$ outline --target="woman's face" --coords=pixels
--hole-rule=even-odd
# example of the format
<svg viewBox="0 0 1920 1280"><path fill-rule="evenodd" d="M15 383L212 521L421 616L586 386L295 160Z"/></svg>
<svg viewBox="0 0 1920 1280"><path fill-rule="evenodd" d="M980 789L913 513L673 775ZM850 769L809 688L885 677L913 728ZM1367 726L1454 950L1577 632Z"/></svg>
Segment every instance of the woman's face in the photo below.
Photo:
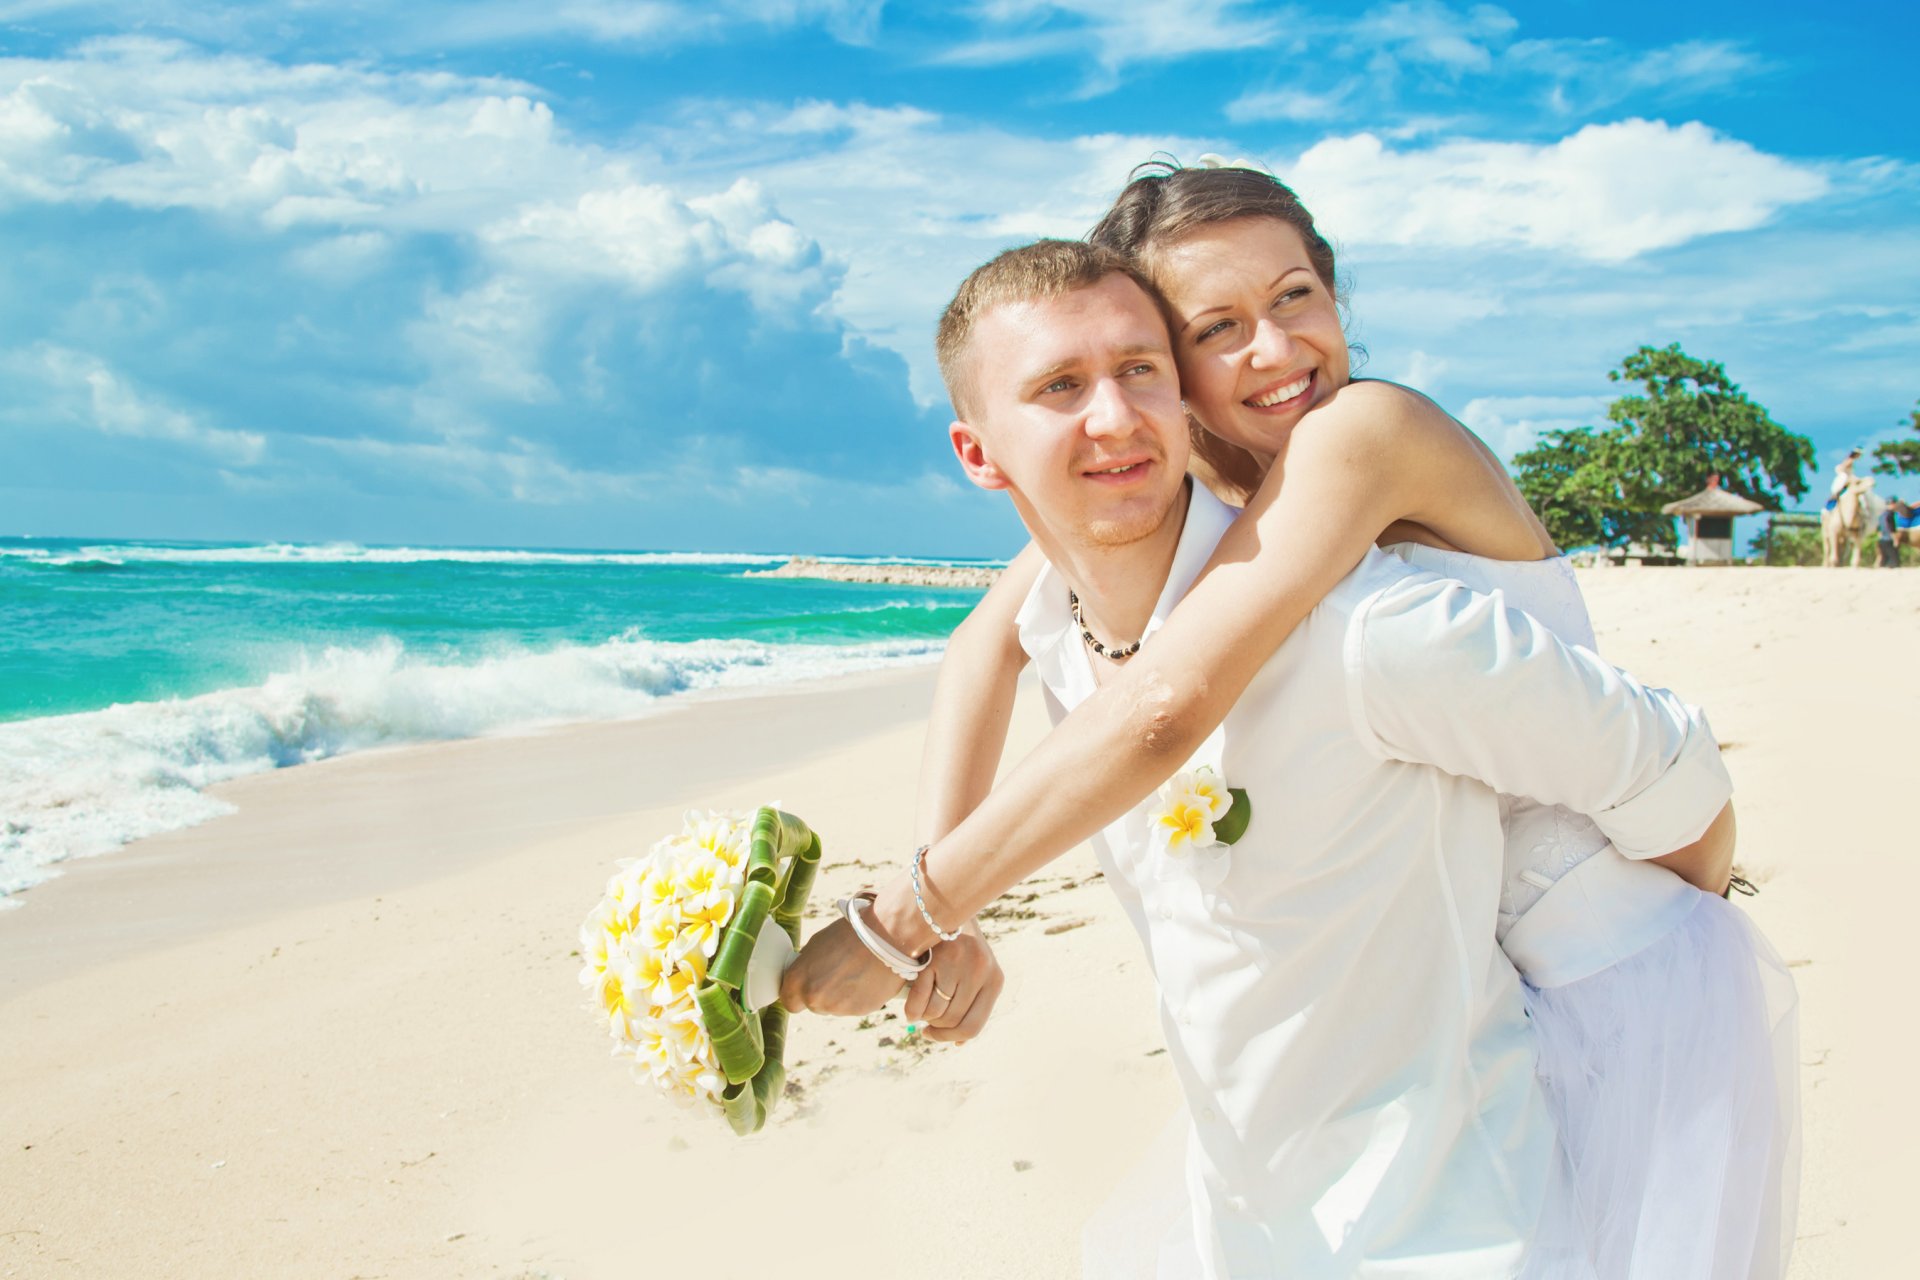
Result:
<svg viewBox="0 0 1920 1280"><path fill-rule="evenodd" d="M1277 453L1300 416L1349 381L1349 352L1332 292L1315 272L1300 234L1278 219L1255 217L1208 225L1155 252L1152 267L1174 314L1174 348L1185 398L1194 418L1214 433L1268 460Z"/></svg>

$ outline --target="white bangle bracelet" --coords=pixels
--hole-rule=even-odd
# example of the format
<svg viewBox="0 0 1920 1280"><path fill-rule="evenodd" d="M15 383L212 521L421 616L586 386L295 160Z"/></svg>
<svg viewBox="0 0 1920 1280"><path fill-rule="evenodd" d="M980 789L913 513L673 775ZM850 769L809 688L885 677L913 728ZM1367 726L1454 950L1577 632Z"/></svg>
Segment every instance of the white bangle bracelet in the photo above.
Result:
<svg viewBox="0 0 1920 1280"><path fill-rule="evenodd" d="M930 951L919 958L908 957L876 932L866 918L866 909L873 901L876 895L871 891L864 892L840 899L838 905L840 911L864 946L904 982L912 983L925 968L930 958Z"/></svg>

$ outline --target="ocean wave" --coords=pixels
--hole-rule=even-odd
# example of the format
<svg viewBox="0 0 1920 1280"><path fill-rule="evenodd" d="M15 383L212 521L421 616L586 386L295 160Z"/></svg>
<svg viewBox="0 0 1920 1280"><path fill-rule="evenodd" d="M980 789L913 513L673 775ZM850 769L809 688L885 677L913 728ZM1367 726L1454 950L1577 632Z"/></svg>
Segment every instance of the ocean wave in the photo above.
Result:
<svg viewBox="0 0 1920 1280"><path fill-rule="evenodd" d="M55 552L40 547L0 547L0 557L67 565L90 561L107 563L287 565L451 563L514 566L778 566L794 557L788 554L734 552L628 551L581 551L369 546L348 542L311 544L277 542L234 546L174 546L108 543ZM998 561L816 555L822 562L851 564L996 565Z"/></svg>
<svg viewBox="0 0 1920 1280"><path fill-rule="evenodd" d="M897 640L845 645L772 645L743 641L659 642L630 633L597 645L510 652L460 664L410 655L398 641L321 650L257 685L168 701L122 704L98 711L0 724L0 907L13 894L48 877L62 860L112 851L130 841L201 822L232 810L203 789L224 780L385 745L472 737L573 721L618 719L641 715L673 695L698 690L763 686L925 660L940 652L944 640Z"/></svg>

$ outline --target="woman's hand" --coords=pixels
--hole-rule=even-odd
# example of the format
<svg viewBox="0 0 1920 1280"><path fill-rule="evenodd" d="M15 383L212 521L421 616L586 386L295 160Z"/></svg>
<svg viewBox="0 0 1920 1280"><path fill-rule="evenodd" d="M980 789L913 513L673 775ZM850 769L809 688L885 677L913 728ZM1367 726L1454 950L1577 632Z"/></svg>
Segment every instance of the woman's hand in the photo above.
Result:
<svg viewBox="0 0 1920 1280"><path fill-rule="evenodd" d="M902 979L868 949L843 917L820 929L809 939L782 979L780 1002L790 1013L809 1012L842 1016L857 1016L874 1012L904 989Z"/></svg>
<svg viewBox="0 0 1920 1280"><path fill-rule="evenodd" d="M929 1040L962 1043L980 1034L1004 986L1004 975L991 949L975 923L968 922L957 939L934 946L928 966L910 987L903 1015L909 1023L922 1025Z"/></svg>

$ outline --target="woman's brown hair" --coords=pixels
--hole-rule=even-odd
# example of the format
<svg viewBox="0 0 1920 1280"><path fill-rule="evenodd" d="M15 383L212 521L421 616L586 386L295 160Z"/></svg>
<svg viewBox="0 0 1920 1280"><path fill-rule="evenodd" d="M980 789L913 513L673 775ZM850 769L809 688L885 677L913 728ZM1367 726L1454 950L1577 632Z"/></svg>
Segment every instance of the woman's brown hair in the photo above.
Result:
<svg viewBox="0 0 1920 1280"><path fill-rule="evenodd" d="M1126 255L1152 276L1154 249L1176 241L1202 226L1249 218L1269 218L1293 227L1300 236L1313 269L1325 288L1339 298L1334 249L1317 230L1312 216L1292 190L1268 173L1244 168L1186 168L1171 160L1153 159L1136 167L1121 194L1088 236L1090 242ZM1196 475L1224 497L1245 500L1258 487L1264 470L1251 454L1190 422Z"/></svg>

